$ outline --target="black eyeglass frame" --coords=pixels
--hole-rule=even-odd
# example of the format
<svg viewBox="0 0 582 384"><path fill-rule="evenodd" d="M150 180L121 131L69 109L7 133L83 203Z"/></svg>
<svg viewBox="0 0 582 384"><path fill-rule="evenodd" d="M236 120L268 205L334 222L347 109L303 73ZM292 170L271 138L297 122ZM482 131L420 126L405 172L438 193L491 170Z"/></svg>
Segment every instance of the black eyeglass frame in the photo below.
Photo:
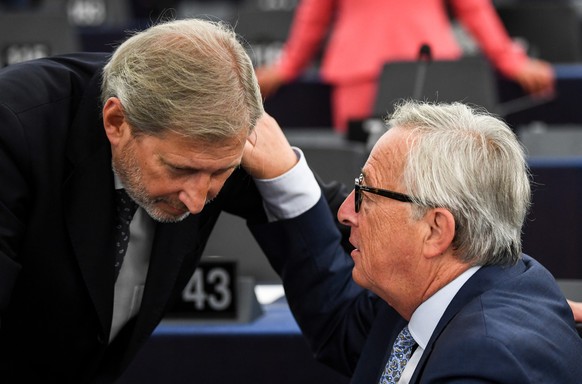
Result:
<svg viewBox="0 0 582 384"><path fill-rule="evenodd" d="M361 175L355 179L354 193L355 205L355 212L357 213L360 211L361 203L363 199L362 191L367 192L385 197L402 202L413 203L414 199L408 195L397 192L368 186L362 185L363 179L363 174L359 174Z"/></svg>

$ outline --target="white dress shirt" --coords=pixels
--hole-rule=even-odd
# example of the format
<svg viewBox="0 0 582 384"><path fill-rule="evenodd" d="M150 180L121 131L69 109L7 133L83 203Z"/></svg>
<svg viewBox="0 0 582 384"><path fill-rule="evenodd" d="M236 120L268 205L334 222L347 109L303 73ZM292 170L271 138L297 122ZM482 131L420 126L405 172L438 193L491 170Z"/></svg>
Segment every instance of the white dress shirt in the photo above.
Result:
<svg viewBox="0 0 582 384"><path fill-rule="evenodd" d="M446 285L419 306L412 315L408 325L409 330L416 342L418 346L406 365L398 383L401 384L408 384L437 325L449 304L466 281L481 267L477 266L468 269L459 276Z"/></svg>

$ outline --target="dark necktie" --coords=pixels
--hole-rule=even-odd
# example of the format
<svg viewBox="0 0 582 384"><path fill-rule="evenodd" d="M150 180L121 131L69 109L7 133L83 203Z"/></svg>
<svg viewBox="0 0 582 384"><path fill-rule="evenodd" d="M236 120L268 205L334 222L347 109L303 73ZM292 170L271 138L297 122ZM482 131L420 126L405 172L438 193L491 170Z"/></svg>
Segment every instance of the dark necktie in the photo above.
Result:
<svg viewBox="0 0 582 384"><path fill-rule="evenodd" d="M138 206L127 194L124 189L115 190L116 194L115 197L116 203L117 217L115 231L115 276L117 279L129 242L130 235L129 228L132 218L136 211Z"/></svg>

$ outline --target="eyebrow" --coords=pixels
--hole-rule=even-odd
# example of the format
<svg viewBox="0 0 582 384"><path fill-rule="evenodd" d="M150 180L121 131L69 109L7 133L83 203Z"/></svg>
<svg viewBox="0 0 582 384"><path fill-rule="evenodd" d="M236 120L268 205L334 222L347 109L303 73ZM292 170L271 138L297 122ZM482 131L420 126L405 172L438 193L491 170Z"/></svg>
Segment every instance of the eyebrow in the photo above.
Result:
<svg viewBox="0 0 582 384"><path fill-rule="evenodd" d="M166 159L160 158L160 161L164 164L173 168L186 171L196 172L200 171L204 171L204 169L194 167L187 165L182 165L168 162ZM236 162L226 167L215 170L211 173L220 173L225 172L232 169L235 169L241 166L241 162Z"/></svg>
<svg viewBox="0 0 582 384"><path fill-rule="evenodd" d="M232 169L236 169L242 166L240 162L237 162L227 167L217 170L217 172L224 172Z"/></svg>

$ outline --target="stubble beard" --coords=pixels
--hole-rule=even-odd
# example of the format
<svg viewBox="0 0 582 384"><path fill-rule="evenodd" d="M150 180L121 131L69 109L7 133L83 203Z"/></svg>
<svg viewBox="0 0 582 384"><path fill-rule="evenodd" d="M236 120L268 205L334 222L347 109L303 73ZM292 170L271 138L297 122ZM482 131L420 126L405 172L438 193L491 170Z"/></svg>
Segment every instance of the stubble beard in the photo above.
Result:
<svg viewBox="0 0 582 384"><path fill-rule="evenodd" d="M114 172L118 177L123 185L127 194L141 207L145 210L150 217L156 221L164 223L176 223L181 221L190 215L190 211L177 216L169 214L157 207L157 203L161 201L170 202L165 198L153 198L149 196L144 186L142 173L137 161L134 148L133 143L126 146L118 157L112 159L112 167Z"/></svg>

